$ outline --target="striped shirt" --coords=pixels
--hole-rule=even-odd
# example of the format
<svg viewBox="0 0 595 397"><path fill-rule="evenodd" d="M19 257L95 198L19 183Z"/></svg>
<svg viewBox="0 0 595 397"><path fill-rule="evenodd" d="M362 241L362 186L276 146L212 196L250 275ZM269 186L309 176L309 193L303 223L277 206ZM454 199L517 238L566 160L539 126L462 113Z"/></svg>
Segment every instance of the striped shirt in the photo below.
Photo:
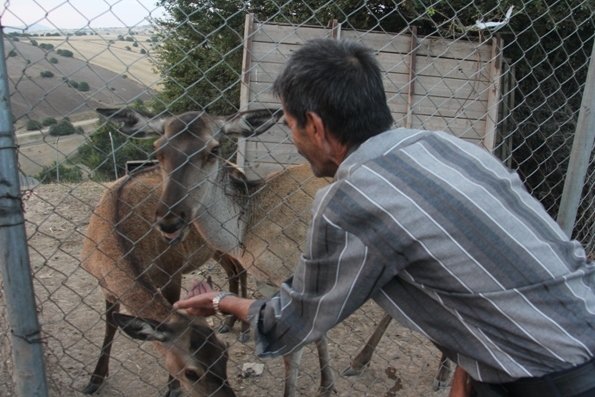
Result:
<svg viewBox="0 0 595 397"><path fill-rule="evenodd" d="M317 193L313 208L313 220L304 252L293 275L273 298L252 304L251 316L256 335L256 352L261 356L284 355L318 339L371 298L402 324L426 336L475 379L482 382L501 383L524 377L535 377L587 362L595 353L595 264L588 260L580 244L569 239L539 203L524 188L518 176L484 149L446 133L398 128L371 138L350 154L340 166L332 183Z"/></svg>

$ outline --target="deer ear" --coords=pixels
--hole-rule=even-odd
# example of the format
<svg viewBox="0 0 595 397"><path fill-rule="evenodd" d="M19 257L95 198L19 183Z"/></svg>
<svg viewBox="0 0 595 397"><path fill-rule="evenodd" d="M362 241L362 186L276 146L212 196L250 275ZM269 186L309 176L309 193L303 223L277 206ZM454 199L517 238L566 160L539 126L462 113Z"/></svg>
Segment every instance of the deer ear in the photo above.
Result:
<svg viewBox="0 0 595 397"><path fill-rule="evenodd" d="M134 339L152 341L167 342L172 339L173 333L166 324L160 323L154 320L134 317L119 313L113 313L112 317L115 323L128 335Z"/></svg>
<svg viewBox="0 0 595 397"><path fill-rule="evenodd" d="M163 134L165 118L165 116L151 117L151 116L129 108L97 108L96 111L101 115L118 126L118 131L127 136L138 139L149 139Z"/></svg>
<svg viewBox="0 0 595 397"><path fill-rule="evenodd" d="M282 109L276 108L267 108L263 109L251 110L238 113L226 120L223 129L226 134L244 136L243 137L260 135L268 130L279 121L283 114Z"/></svg>

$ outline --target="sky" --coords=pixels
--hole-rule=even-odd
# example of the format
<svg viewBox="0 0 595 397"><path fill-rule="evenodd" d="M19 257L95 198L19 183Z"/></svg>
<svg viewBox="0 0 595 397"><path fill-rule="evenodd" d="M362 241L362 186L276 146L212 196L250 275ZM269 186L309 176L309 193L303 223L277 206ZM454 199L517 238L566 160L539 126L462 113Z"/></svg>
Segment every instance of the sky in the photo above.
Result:
<svg viewBox="0 0 595 397"><path fill-rule="evenodd" d="M43 25L49 28L71 29L109 27L130 27L149 24L150 18L158 18L164 15L163 9L156 6L157 0L1 0L0 7L0 21L2 26L20 28L37 24Z"/></svg>

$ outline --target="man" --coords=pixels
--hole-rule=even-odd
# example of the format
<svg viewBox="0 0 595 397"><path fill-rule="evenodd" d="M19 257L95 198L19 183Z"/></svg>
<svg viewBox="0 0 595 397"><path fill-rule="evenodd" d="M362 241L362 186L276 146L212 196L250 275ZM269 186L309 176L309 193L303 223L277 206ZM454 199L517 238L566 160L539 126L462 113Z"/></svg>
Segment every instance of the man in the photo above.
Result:
<svg viewBox="0 0 595 397"><path fill-rule="evenodd" d="M313 220L306 247L293 275L272 299L255 301L210 291L174 305L196 315L212 315L217 309L250 322L256 334L256 352L262 356L284 355L318 338L371 298L402 324L427 336L458 366L450 395L468 395L468 382L478 396L595 396L595 267L577 241L570 241L539 203L526 192L519 178L485 150L446 133L398 128L391 130L392 118L387 106L379 66L369 50L353 42L325 39L308 42L292 55L281 75L275 81L273 89L282 101L285 118L298 151L306 158L317 176L335 177L332 184L318 192L313 207Z"/></svg>

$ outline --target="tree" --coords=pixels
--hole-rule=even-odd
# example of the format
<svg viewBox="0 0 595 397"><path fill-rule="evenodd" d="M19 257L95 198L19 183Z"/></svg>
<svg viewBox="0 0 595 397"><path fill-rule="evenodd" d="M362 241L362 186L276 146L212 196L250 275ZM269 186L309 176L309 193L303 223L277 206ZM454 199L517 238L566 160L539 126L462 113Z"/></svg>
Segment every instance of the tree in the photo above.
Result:
<svg viewBox="0 0 595 397"><path fill-rule="evenodd" d="M71 122L70 122L66 117L56 124L50 126L49 133L52 136L58 136L71 135L76 133L77 131Z"/></svg>
<svg viewBox="0 0 595 397"><path fill-rule="evenodd" d="M38 121L37 120L29 119L26 124L26 130L31 131L35 130L39 130L42 128L42 124Z"/></svg>
<svg viewBox="0 0 595 397"><path fill-rule="evenodd" d="M115 154L118 176L122 176L125 172L125 167L126 161L133 160L141 160L150 159L153 153L152 140L133 140L116 132L118 128L111 123L102 123L95 133L90 136L87 142L78 149L77 156L71 161L83 164L93 172L92 179L102 181L115 179L113 159ZM138 102L134 106L143 107Z"/></svg>
<svg viewBox="0 0 595 397"><path fill-rule="evenodd" d="M57 54L62 56L65 57L73 57L74 55L72 51L63 49L58 49L57 52Z"/></svg>
<svg viewBox="0 0 595 397"><path fill-rule="evenodd" d="M42 120L42 125L47 127L52 125L57 124L57 120L55 118L51 117L47 117Z"/></svg>
<svg viewBox="0 0 595 397"><path fill-rule="evenodd" d="M84 81L82 81L78 83L78 90L82 92L90 91L89 90L90 88L88 83Z"/></svg>
<svg viewBox="0 0 595 397"><path fill-rule="evenodd" d="M218 113L229 113L237 110L239 103L239 94L242 51L241 47L244 17L246 10L243 2L232 0L197 1L191 0L174 1L166 0L162 4L172 17L160 22L160 31L161 45L156 56L156 68L160 73L164 84L155 106L158 110L166 107L173 112L179 112L191 109L203 109Z"/></svg>

